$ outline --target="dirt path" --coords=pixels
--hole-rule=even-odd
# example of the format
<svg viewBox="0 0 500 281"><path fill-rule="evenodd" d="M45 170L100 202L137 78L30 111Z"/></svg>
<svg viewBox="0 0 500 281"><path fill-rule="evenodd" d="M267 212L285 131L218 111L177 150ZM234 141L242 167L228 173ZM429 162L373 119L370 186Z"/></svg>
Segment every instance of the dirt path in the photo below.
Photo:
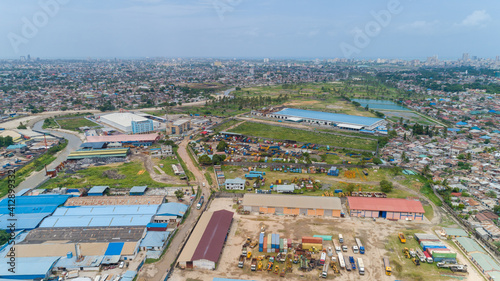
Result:
<svg viewBox="0 0 500 281"><path fill-rule="evenodd" d="M164 174L159 174L155 171L153 162L150 155L146 155L141 153L132 152L131 159L132 161L136 159L138 159L145 164L144 165L144 166L152 179L155 181L162 183L176 185L181 185L185 184L185 182L178 179L167 174L163 173Z"/></svg>

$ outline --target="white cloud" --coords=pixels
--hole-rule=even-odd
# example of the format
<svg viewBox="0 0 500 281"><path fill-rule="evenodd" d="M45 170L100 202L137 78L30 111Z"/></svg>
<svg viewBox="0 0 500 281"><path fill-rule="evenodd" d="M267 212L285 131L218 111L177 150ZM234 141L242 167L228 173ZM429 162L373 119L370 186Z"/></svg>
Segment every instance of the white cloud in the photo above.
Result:
<svg viewBox="0 0 500 281"><path fill-rule="evenodd" d="M430 21L418 20L420 21L415 21L411 23L405 24L402 25L398 27L399 30L408 31L428 31L435 27L440 22L436 20L434 21Z"/></svg>
<svg viewBox="0 0 500 281"><path fill-rule="evenodd" d="M467 27L484 26L490 21L491 21L491 16L484 10L476 10L471 14L466 17L459 25Z"/></svg>

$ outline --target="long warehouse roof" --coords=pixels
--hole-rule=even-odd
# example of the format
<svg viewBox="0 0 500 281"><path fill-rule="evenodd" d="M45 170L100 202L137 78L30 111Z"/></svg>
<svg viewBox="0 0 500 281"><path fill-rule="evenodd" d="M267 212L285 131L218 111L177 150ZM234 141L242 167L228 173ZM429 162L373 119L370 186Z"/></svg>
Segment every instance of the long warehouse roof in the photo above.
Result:
<svg viewBox="0 0 500 281"><path fill-rule="evenodd" d="M310 209L341 210L341 200L337 197L331 197L309 196L287 195L269 194L271 195L263 194L254 194L248 193L244 195L242 206L277 207L297 208Z"/></svg>
<svg viewBox="0 0 500 281"><path fill-rule="evenodd" d="M143 141L144 142L151 142L159 140L159 135L155 133L151 134L147 134L125 135L119 135L97 136L87 136L87 142L139 142Z"/></svg>
<svg viewBox="0 0 500 281"><path fill-rule="evenodd" d="M54 212L53 216L86 216L117 215L155 215L158 209L158 205L118 205L114 206L89 206L67 207L60 207Z"/></svg>
<svg viewBox="0 0 500 281"><path fill-rule="evenodd" d="M369 126L371 125L384 119L377 118L358 116L332 113L316 111L298 109L290 108L285 108L282 110L274 113L274 114L311 119L330 121L331 122L338 123L359 124L357 125Z"/></svg>
<svg viewBox="0 0 500 281"><path fill-rule="evenodd" d="M422 205L420 201L411 200L395 198L382 198L360 197L348 197L348 205L351 210L362 210L377 211L400 212L423 213L425 212Z"/></svg>
<svg viewBox="0 0 500 281"><path fill-rule="evenodd" d="M209 260L215 263L219 260L219 257L229 229L231 224L234 213L226 210L215 211L212 217L193 255L192 260L203 260L201 259Z"/></svg>
<svg viewBox="0 0 500 281"><path fill-rule="evenodd" d="M120 226L145 226L151 222L152 215L109 215L107 216L52 216L45 219L40 226L41 228L52 227L97 227Z"/></svg>

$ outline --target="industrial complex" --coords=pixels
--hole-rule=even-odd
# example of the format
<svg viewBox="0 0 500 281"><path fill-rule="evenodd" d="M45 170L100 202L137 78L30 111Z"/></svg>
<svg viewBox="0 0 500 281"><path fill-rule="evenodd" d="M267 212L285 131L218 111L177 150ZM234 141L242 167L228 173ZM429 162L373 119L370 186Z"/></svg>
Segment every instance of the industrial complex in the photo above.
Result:
<svg viewBox="0 0 500 281"><path fill-rule="evenodd" d="M425 212L420 201L394 198L382 198L360 197L348 197L347 204L350 215L356 217L365 217L382 218L398 220L423 220L424 214Z"/></svg>
<svg viewBox="0 0 500 281"><path fill-rule="evenodd" d="M379 118L356 116L352 115L340 114L316 111L288 108L280 108L270 111L252 111L252 115L292 122L302 122L314 125L323 125L337 127L341 129L360 131L361 130L368 130L387 131L386 125L387 121Z"/></svg>
<svg viewBox="0 0 500 281"><path fill-rule="evenodd" d="M336 197L320 197L306 196L284 195L270 194L272 195L258 194L245 194L242 203L244 211L264 213L265 214L288 215L302 215L315 216L336 217L340 217L342 211L340 198Z"/></svg>

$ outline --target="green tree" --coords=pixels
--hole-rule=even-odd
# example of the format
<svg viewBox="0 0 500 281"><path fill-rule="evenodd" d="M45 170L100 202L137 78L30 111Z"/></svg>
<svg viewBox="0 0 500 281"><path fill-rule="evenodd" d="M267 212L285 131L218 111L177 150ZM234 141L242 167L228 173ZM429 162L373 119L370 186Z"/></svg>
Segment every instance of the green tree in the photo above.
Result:
<svg viewBox="0 0 500 281"><path fill-rule="evenodd" d="M500 214L500 205L495 205L493 209L494 213L496 214Z"/></svg>
<svg viewBox="0 0 500 281"><path fill-rule="evenodd" d="M497 194L493 191L491 190L487 192L486 195L487 196L491 198L497 198Z"/></svg>
<svg viewBox="0 0 500 281"><path fill-rule="evenodd" d="M218 150L216 151L222 152L226 150L224 149L226 149L228 145L227 144L224 140L221 140L218 144L216 148Z"/></svg>
<svg viewBox="0 0 500 281"><path fill-rule="evenodd" d="M392 182L385 180L384 180L380 181L380 183L381 191L386 193L390 193L392 191L393 187L393 186Z"/></svg>
<svg viewBox="0 0 500 281"><path fill-rule="evenodd" d="M207 155L205 154L201 156L200 155L199 160L198 158L200 164L205 165L211 165L212 163L212 159Z"/></svg>
<svg viewBox="0 0 500 281"><path fill-rule="evenodd" d="M380 158L374 157L373 159L373 163L377 165L383 164L382 163L382 162Z"/></svg>
<svg viewBox="0 0 500 281"><path fill-rule="evenodd" d="M176 198L179 200L182 198L183 198L184 194L182 190L176 190L175 193Z"/></svg>
<svg viewBox="0 0 500 281"><path fill-rule="evenodd" d="M214 156L213 154L212 160L212 164L217 165L222 164L220 163L226 159L226 155L216 154Z"/></svg>
<svg viewBox="0 0 500 281"><path fill-rule="evenodd" d="M8 242L10 237L10 235L4 230L0 230L0 246L1 246Z"/></svg>
<svg viewBox="0 0 500 281"><path fill-rule="evenodd" d="M27 129L26 125L21 122L20 121L19 127L18 125L17 129Z"/></svg>
<svg viewBox="0 0 500 281"><path fill-rule="evenodd" d="M351 183L349 183L346 187L346 191L350 193L352 193L355 189L355 184Z"/></svg>

